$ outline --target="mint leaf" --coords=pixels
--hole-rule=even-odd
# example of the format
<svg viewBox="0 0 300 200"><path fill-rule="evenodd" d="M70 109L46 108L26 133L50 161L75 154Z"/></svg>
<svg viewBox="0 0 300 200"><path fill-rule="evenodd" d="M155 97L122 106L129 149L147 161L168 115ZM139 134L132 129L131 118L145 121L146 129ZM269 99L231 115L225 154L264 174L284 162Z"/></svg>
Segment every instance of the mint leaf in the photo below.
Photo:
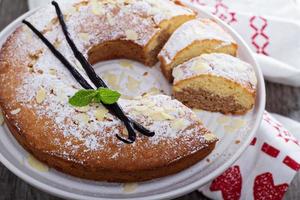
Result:
<svg viewBox="0 0 300 200"><path fill-rule="evenodd" d="M99 88L97 91L96 101L100 101L100 100L105 104L112 104L117 102L121 95L119 92L112 90L111 90L107 88Z"/></svg>
<svg viewBox="0 0 300 200"><path fill-rule="evenodd" d="M79 91L75 93L75 95L70 98L69 101L70 104L77 107L81 107L86 106L91 103L97 94L97 91L93 90L79 90Z"/></svg>

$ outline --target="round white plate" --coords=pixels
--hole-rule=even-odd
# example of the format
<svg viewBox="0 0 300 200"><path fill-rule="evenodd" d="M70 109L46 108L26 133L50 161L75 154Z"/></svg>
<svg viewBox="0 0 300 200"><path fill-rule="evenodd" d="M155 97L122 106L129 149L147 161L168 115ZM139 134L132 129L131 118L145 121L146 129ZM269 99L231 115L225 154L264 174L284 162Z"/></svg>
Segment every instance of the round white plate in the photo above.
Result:
<svg viewBox="0 0 300 200"><path fill-rule="evenodd" d="M136 184L122 184L90 181L72 177L49 168L38 162L23 149L15 140L5 125L0 127L0 160L8 169L27 182L40 189L61 197L73 199L141 199L145 200L156 199L168 199L176 197L192 191L200 187L222 173L237 159L249 144L260 124L265 104L265 91L262 73L253 57L249 48L237 33L218 19L202 10L200 9L201 17L214 19L232 35L239 45L239 57L243 60L253 65L258 79L258 85L256 105L253 110L243 116L224 116L218 113L213 113L201 111L196 111L208 129L216 134L220 140L217 144L215 149L206 159L183 171L174 175L163 178ZM133 96L144 92L162 90L169 95L171 86L165 80L157 66L153 68L146 67L136 62L125 60L114 60L112 61L102 62L95 65L97 73L105 79L113 87L115 87L125 94L124 97ZM0 46L4 43L7 38L20 24L22 20L30 15L35 11L30 11L16 20L0 33ZM131 92L129 93L128 86Z"/></svg>

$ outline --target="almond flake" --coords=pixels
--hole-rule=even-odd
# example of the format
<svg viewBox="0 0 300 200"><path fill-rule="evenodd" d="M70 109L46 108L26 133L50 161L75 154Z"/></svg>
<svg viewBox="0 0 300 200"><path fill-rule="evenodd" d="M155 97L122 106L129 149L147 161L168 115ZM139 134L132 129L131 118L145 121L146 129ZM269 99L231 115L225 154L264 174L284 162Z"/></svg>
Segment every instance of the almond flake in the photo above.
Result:
<svg viewBox="0 0 300 200"><path fill-rule="evenodd" d="M40 88L36 95L36 102L39 104L43 102L45 100L46 96L46 90L44 88Z"/></svg>
<svg viewBox="0 0 300 200"><path fill-rule="evenodd" d="M126 85L128 89L128 90L133 91L138 89L140 85L140 81L139 81L134 78L130 76L128 76L128 81Z"/></svg>
<svg viewBox="0 0 300 200"><path fill-rule="evenodd" d="M93 0L91 1L92 9L93 14L97 15L101 15L105 13L102 7L102 5L97 1L99 0Z"/></svg>
<svg viewBox="0 0 300 200"><path fill-rule="evenodd" d="M4 122L4 117L1 110L0 111L0 124L1 126Z"/></svg>
<svg viewBox="0 0 300 200"><path fill-rule="evenodd" d="M226 133L232 133L236 131L236 128L232 126L228 125L227 125L223 127L225 128L224 129Z"/></svg>
<svg viewBox="0 0 300 200"><path fill-rule="evenodd" d="M217 121L219 124L225 124L229 122L230 120L231 119L227 116L222 116L218 118Z"/></svg>
<svg viewBox="0 0 300 200"><path fill-rule="evenodd" d="M124 60L120 61L120 64L122 67L129 68L131 69L133 66L132 62L131 62L127 60Z"/></svg>
<svg viewBox="0 0 300 200"><path fill-rule="evenodd" d="M233 121L232 126L233 127L237 129L239 129L245 126L246 125L246 121L242 119L237 119Z"/></svg>
<svg viewBox="0 0 300 200"><path fill-rule="evenodd" d="M75 118L79 123L83 125L88 124L88 123L90 119L88 115L84 113L80 113L82 114L77 114L75 117Z"/></svg>
<svg viewBox="0 0 300 200"><path fill-rule="evenodd" d="M12 115L16 115L16 114L20 113L21 109L20 108L16 108L18 109L13 110L10 112Z"/></svg>
<svg viewBox="0 0 300 200"><path fill-rule="evenodd" d="M144 106L136 106L132 109L136 110L134 111L143 112L149 109L148 107Z"/></svg>
<svg viewBox="0 0 300 200"><path fill-rule="evenodd" d="M34 169L40 172L48 172L49 170L48 166L39 161L31 155L30 154L27 158L27 161L30 166Z"/></svg>
<svg viewBox="0 0 300 200"><path fill-rule="evenodd" d="M102 121L105 117L106 115L109 111L105 108L104 107L102 108L97 109L94 113L95 116L98 121Z"/></svg>
<svg viewBox="0 0 300 200"><path fill-rule="evenodd" d="M87 33L79 33L78 35L81 40L84 41L89 41L89 34Z"/></svg>
<svg viewBox="0 0 300 200"><path fill-rule="evenodd" d="M57 70L55 69L49 69L49 74L55 76L57 75Z"/></svg>
<svg viewBox="0 0 300 200"><path fill-rule="evenodd" d="M136 183L125 183L123 186L123 192L127 193L131 193L135 191L136 191L136 190L138 186L138 184Z"/></svg>
<svg viewBox="0 0 300 200"><path fill-rule="evenodd" d="M212 141L216 140L216 136L212 134L208 133L209 134L204 134L203 136L206 141Z"/></svg>
<svg viewBox="0 0 300 200"><path fill-rule="evenodd" d="M75 111L76 110L79 112L88 112L90 108L89 106L86 106L82 107L75 107Z"/></svg>
<svg viewBox="0 0 300 200"><path fill-rule="evenodd" d="M128 136L129 134L128 135L128 131L125 127L123 130L122 128L122 133L120 133L124 136Z"/></svg>
<svg viewBox="0 0 300 200"><path fill-rule="evenodd" d="M150 116L153 120L158 121L169 120L173 120L174 118L174 117L164 112L159 112L155 111L155 112L150 113Z"/></svg>
<svg viewBox="0 0 300 200"><path fill-rule="evenodd" d="M126 37L127 39L135 41L138 39L138 34L133 30L127 30L125 31Z"/></svg>
<svg viewBox="0 0 300 200"><path fill-rule="evenodd" d="M195 62L191 68L191 70L197 73L203 72L205 70L209 68L203 63L196 62L196 64Z"/></svg>
<svg viewBox="0 0 300 200"><path fill-rule="evenodd" d="M103 78L108 84L111 88L118 91L119 89L120 91L119 81L119 77L114 74L110 73L106 73L103 77Z"/></svg>
<svg viewBox="0 0 300 200"><path fill-rule="evenodd" d="M171 125L172 129L174 129L178 131L180 130L184 130L187 126L188 122L187 124L186 120L182 119L175 119L177 120L172 121Z"/></svg>
<svg viewBox="0 0 300 200"><path fill-rule="evenodd" d="M161 92L158 88L154 87L152 87L147 93L147 95L152 95L161 94Z"/></svg>

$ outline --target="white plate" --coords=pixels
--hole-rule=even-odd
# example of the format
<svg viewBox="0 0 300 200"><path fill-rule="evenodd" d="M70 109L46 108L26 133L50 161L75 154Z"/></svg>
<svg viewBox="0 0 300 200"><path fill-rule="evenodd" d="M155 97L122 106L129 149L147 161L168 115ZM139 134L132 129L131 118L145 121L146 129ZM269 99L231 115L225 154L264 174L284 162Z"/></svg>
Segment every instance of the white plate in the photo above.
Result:
<svg viewBox="0 0 300 200"><path fill-rule="evenodd" d="M265 104L265 91L263 77L261 72L248 47L238 34L225 24L218 19L202 10L200 8L201 17L209 18L213 18L231 34L237 42L239 46L239 57L253 65L258 79L258 85L256 105L252 111L243 116L224 116L218 113L212 113L200 111L198 113L204 124L220 138L214 151L207 158L191 167L177 174L163 178L141 183L137 185L130 185L114 184L102 182L89 181L69 176L52 169L49 169L36 161L19 145L10 133L6 126L0 127L0 161L10 170L18 176L30 184L40 189L61 197L75 199L141 199L145 200L156 199L167 199L176 197L192 191L200 187L220 174L228 168L241 154L249 144L260 124ZM153 87L164 89L165 93L170 93L170 86L165 80L161 74L158 67L152 68L145 67L138 63L130 61L131 68L126 68L121 66L122 60L113 60L115 61L102 62L96 65L96 71L103 76L103 73L111 73L111 76L121 75L122 79L119 84L126 87L126 85L129 74L135 79L132 83L141 82L140 86L134 93L128 94L125 87L119 89L128 95L136 95L148 90ZM19 18L2 31L0 35L0 46L4 43L6 39L20 24L21 20L33 13L35 11L30 11ZM147 76L143 76L145 71L149 72Z"/></svg>

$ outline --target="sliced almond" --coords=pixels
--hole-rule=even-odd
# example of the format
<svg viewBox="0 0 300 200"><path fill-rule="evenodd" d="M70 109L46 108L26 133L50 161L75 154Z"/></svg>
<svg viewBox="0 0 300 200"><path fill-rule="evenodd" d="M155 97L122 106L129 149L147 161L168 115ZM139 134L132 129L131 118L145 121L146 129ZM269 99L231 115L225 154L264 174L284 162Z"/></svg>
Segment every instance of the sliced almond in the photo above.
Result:
<svg viewBox="0 0 300 200"><path fill-rule="evenodd" d="M92 0L91 2L92 10L93 14L98 15L103 15L105 12L102 6L103 5L99 3L98 0Z"/></svg>
<svg viewBox="0 0 300 200"><path fill-rule="evenodd" d="M124 60L120 61L120 64L122 67L129 68L131 69L133 66L132 62L131 62L127 60Z"/></svg>
<svg viewBox="0 0 300 200"><path fill-rule="evenodd" d="M215 135L213 134L207 133L209 134L204 134L203 136L206 141L213 141L217 139Z"/></svg>
<svg viewBox="0 0 300 200"><path fill-rule="evenodd" d="M48 172L49 170L48 166L39 161L31 155L30 154L27 158L27 161L30 166L34 169L40 172Z"/></svg>
<svg viewBox="0 0 300 200"><path fill-rule="evenodd" d="M186 120L182 119L177 119L173 121L172 120L171 127L171 128L177 131L182 130L184 130L187 126L188 122Z"/></svg>
<svg viewBox="0 0 300 200"><path fill-rule="evenodd" d="M161 92L158 88L154 87L150 88L150 89L147 93L147 95L152 95L161 94Z"/></svg>
<svg viewBox="0 0 300 200"><path fill-rule="evenodd" d="M126 86L128 90L133 91L137 90L139 87L141 82L134 78L130 76L128 76L128 80Z"/></svg>
<svg viewBox="0 0 300 200"><path fill-rule="evenodd" d="M125 33L127 39L135 41L138 39L138 34L133 30L126 30Z"/></svg>
<svg viewBox="0 0 300 200"><path fill-rule="evenodd" d="M149 108L146 106L137 106L133 107L134 110L138 112L144 112L148 110Z"/></svg>
<svg viewBox="0 0 300 200"><path fill-rule="evenodd" d="M87 42L85 41L89 41L90 37L88 33L79 33L78 35L81 40Z"/></svg>
<svg viewBox="0 0 300 200"><path fill-rule="evenodd" d="M36 102L39 104L43 102L46 98L46 90L44 88L40 88L37 93L36 96Z"/></svg>
<svg viewBox="0 0 300 200"><path fill-rule="evenodd" d="M239 129L245 126L246 125L246 121L242 119L235 119L232 124L232 128L233 127L237 129Z"/></svg>
<svg viewBox="0 0 300 200"><path fill-rule="evenodd" d="M80 112L88 112L90 108L90 106L86 106L82 107L75 107L75 111L76 110Z"/></svg>
<svg viewBox="0 0 300 200"><path fill-rule="evenodd" d="M4 122L4 117L1 110L0 111L0 124L1 126Z"/></svg>
<svg viewBox="0 0 300 200"><path fill-rule="evenodd" d="M127 129L125 128L123 128L122 130L122 134L121 132L122 136L128 136L129 134Z"/></svg>
<svg viewBox="0 0 300 200"><path fill-rule="evenodd" d="M109 111L105 108L104 107L102 108L98 108L94 113L95 116L98 121L102 121L105 117L106 115Z"/></svg>
<svg viewBox="0 0 300 200"><path fill-rule="evenodd" d="M49 74L55 76L57 75L57 70L55 69L49 69Z"/></svg>
<svg viewBox="0 0 300 200"><path fill-rule="evenodd" d="M79 123L83 125L88 124L88 123L90 119L90 118L87 114L83 113L79 114L78 113L75 117L75 118Z"/></svg>
<svg viewBox="0 0 300 200"><path fill-rule="evenodd" d="M206 69L205 68L203 65L195 65L191 67L191 70L198 73Z"/></svg>
<svg viewBox="0 0 300 200"><path fill-rule="evenodd" d="M222 116L218 118L217 121L219 124L225 124L229 122L230 120L231 119L227 116Z"/></svg>
<svg viewBox="0 0 300 200"><path fill-rule="evenodd" d="M150 113L150 117L155 121L171 120L175 119L174 118L174 117L164 112L159 112L155 111L155 112Z"/></svg>
<svg viewBox="0 0 300 200"><path fill-rule="evenodd" d="M120 88L119 83L119 77L117 75L110 73L106 73L103 77L103 79L107 82L110 87L112 87L112 89L117 90L121 89Z"/></svg>
<svg viewBox="0 0 300 200"><path fill-rule="evenodd" d="M227 125L223 127L225 128L224 129L226 133L234 133L236 130L236 128L232 126L228 125Z"/></svg>
<svg viewBox="0 0 300 200"><path fill-rule="evenodd" d="M57 38L53 44L53 45L55 48L59 48L61 44L61 40L60 42Z"/></svg>
<svg viewBox="0 0 300 200"><path fill-rule="evenodd" d="M16 114L20 113L21 109L20 108L16 108L18 109L13 110L10 112L12 115L16 115Z"/></svg>
<svg viewBox="0 0 300 200"><path fill-rule="evenodd" d="M136 191L136 190L138 186L138 184L136 183L125 183L123 186L123 192L127 193L131 193L135 191Z"/></svg>

